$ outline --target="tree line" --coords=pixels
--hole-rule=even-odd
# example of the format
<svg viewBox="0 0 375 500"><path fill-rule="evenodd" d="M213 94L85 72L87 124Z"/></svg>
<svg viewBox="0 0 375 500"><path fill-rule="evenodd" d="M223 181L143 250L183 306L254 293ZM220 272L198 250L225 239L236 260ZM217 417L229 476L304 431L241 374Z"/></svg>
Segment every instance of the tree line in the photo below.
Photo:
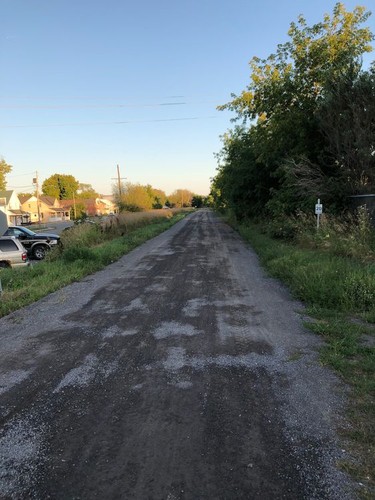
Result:
<svg viewBox="0 0 375 500"><path fill-rule="evenodd" d="M163 190L154 188L150 185L144 185L128 182L113 186L113 198L120 211L130 211L134 212L153 209L161 209L164 207L176 208L187 207L194 207L199 208L208 204L208 198L194 193L186 189L178 189L168 195ZM84 211L84 205L79 206L79 200L83 200L100 198L100 194L93 188L91 184L84 183L80 183L73 175L61 174L56 173L45 179L41 187L43 195L51 196L59 200L77 200L76 207L80 207L80 212ZM10 173L12 169L11 165L7 164L5 160L1 158L0 163L0 190L6 190L6 174ZM32 195L36 193L19 193Z"/></svg>
<svg viewBox="0 0 375 500"><path fill-rule="evenodd" d="M235 112L234 127L222 136L223 147L217 156L219 165L211 187L211 193L217 208L230 208L238 218L292 213L299 209L311 209L317 198L321 198L332 212L344 210L348 205L350 195L374 192L375 186L375 62L366 71L362 69L362 55L372 50L371 43L375 37L365 24L370 14L363 6L348 12L342 3L336 3L332 15L326 14L321 22L309 26L302 15L290 25L287 42L277 46L277 51L264 60L254 57L250 62L250 83L239 96L232 94L232 100L218 109Z"/></svg>

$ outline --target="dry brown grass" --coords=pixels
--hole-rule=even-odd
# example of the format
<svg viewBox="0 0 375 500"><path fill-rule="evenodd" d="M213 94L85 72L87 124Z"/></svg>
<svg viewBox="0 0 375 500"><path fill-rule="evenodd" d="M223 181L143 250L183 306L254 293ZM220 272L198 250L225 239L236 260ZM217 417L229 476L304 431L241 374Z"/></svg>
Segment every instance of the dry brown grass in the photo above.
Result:
<svg viewBox="0 0 375 500"><path fill-rule="evenodd" d="M123 235L135 229L160 220L170 219L175 214L172 210L166 209L161 210L153 210L145 212L125 212L109 217L104 221L100 225L103 232L113 235Z"/></svg>

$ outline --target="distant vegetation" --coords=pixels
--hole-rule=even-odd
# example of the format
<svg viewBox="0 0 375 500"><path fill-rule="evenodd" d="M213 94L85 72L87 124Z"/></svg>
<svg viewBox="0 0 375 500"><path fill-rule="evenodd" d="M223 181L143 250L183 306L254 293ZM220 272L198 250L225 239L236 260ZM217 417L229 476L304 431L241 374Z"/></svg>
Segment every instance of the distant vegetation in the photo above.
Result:
<svg viewBox="0 0 375 500"><path fill-rule="evenodd" d="M146 185L134 184L129 182L121 184L121 186L114 186L113 191L115 201L121 212L125 211L136 212L153 209L160 209L164 207L173 208L182 208L193 207L198 208L205 206L209 203L209 197L205 197L197 195L186 189L178 189L167 196L165 192L159 189L155 189L150 185Z"/></svg>
<svg viewBox="0 0 375 500"><path fill-rule="evenodd" d="M0 157L0 191L2 191L6 189L6 177L5 179L6 174L10 173L12 169L12 166L8 164L7 163L4 159Z"/></svg>
<svg viewBox="0 0 375 500"><path fill-rule="evenodd" d="M152 209L173 208L185 208L189 207L200 208L204 206L208 206L212 204L212 200L211 196L203 196L194 193L186 189L178 189L168 195L163 190L155 188L150 185L142 185L138 183L127 182L113 185L113 197L119 211L122 212L136 212L147 211ZM75 209L79 218L86 216L84 211L85 209L84 200L96 199L102 196L93 188L91 184L79 182L73 175L55 173L43 181L41 188L44 195L50 196L59 200L75 200ZM6 175L10 173L13 167L0 157L0 191L6 189ZM35 193L19 193L19 195L34 195Z"/></svg>

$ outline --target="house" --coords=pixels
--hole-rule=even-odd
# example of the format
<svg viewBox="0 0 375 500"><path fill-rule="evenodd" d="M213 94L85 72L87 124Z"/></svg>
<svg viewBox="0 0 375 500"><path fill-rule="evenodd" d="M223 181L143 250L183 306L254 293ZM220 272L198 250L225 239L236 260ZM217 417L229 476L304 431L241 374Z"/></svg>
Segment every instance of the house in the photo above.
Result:
<svg viewBox="0 0 375 500"><path fill-rule="evenodd" d="M44 223L49 222L53 222L66 220L70 220L70 212L60 205L60 201L53 197L45 195L39 195L39 211L38 208L38 199L35 195L19 196L22 211L29 213L30 221L31 223L40 221Z"/></svg>
<svg viewBox="0 0 375 500"><path fill-rule="evenodd" d="M76 211L77 217L83 212L89 216L98 216L107 215L115 212L115 207L114 203L107 199L101 198L95 198L89 199L80 198L73 200L60 200L61 205L67 210Z"/></svg>
<svg viewBox="0 0 375 500"><path fill-rule="evenodd" d="M0 191L0 210L5 214L7 221L7 225L16 225L27 224L29 221L29 216L28 212L23 210L19 199L15 191L9 190Z"/></svg>

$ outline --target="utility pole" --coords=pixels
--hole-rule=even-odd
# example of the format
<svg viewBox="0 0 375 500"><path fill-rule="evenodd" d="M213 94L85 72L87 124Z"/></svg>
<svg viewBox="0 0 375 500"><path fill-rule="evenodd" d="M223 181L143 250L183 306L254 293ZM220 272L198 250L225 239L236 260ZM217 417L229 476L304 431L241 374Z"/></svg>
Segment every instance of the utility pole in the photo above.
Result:
<svg viewBox="0 0 375 500"><path fill-rule="evenodd" d="M76 214L76 204L74 190L73 192L73 213L74 219L75 221L77 217Z"/></svg>
<svg viewBox="0 0 375 500"><path fill-rule="evenodd" d="M118 188L119 198L121 198L122 192L121 184L121 180L125 180L127 178L120 176L120 169L118 163L117 166L117 178L110 178L113 180L117 180L118 184Z"/></svg>
<svg viewBox="0 0 375 500"><path fill-rule="evenodd" d="M40 227L41 222L40 211L39 191L39 189L38 173L36 170L36 175L34 179L33 178L33 182L36 186L36 191L37 205L38 219L38 223Z"/></svg>

